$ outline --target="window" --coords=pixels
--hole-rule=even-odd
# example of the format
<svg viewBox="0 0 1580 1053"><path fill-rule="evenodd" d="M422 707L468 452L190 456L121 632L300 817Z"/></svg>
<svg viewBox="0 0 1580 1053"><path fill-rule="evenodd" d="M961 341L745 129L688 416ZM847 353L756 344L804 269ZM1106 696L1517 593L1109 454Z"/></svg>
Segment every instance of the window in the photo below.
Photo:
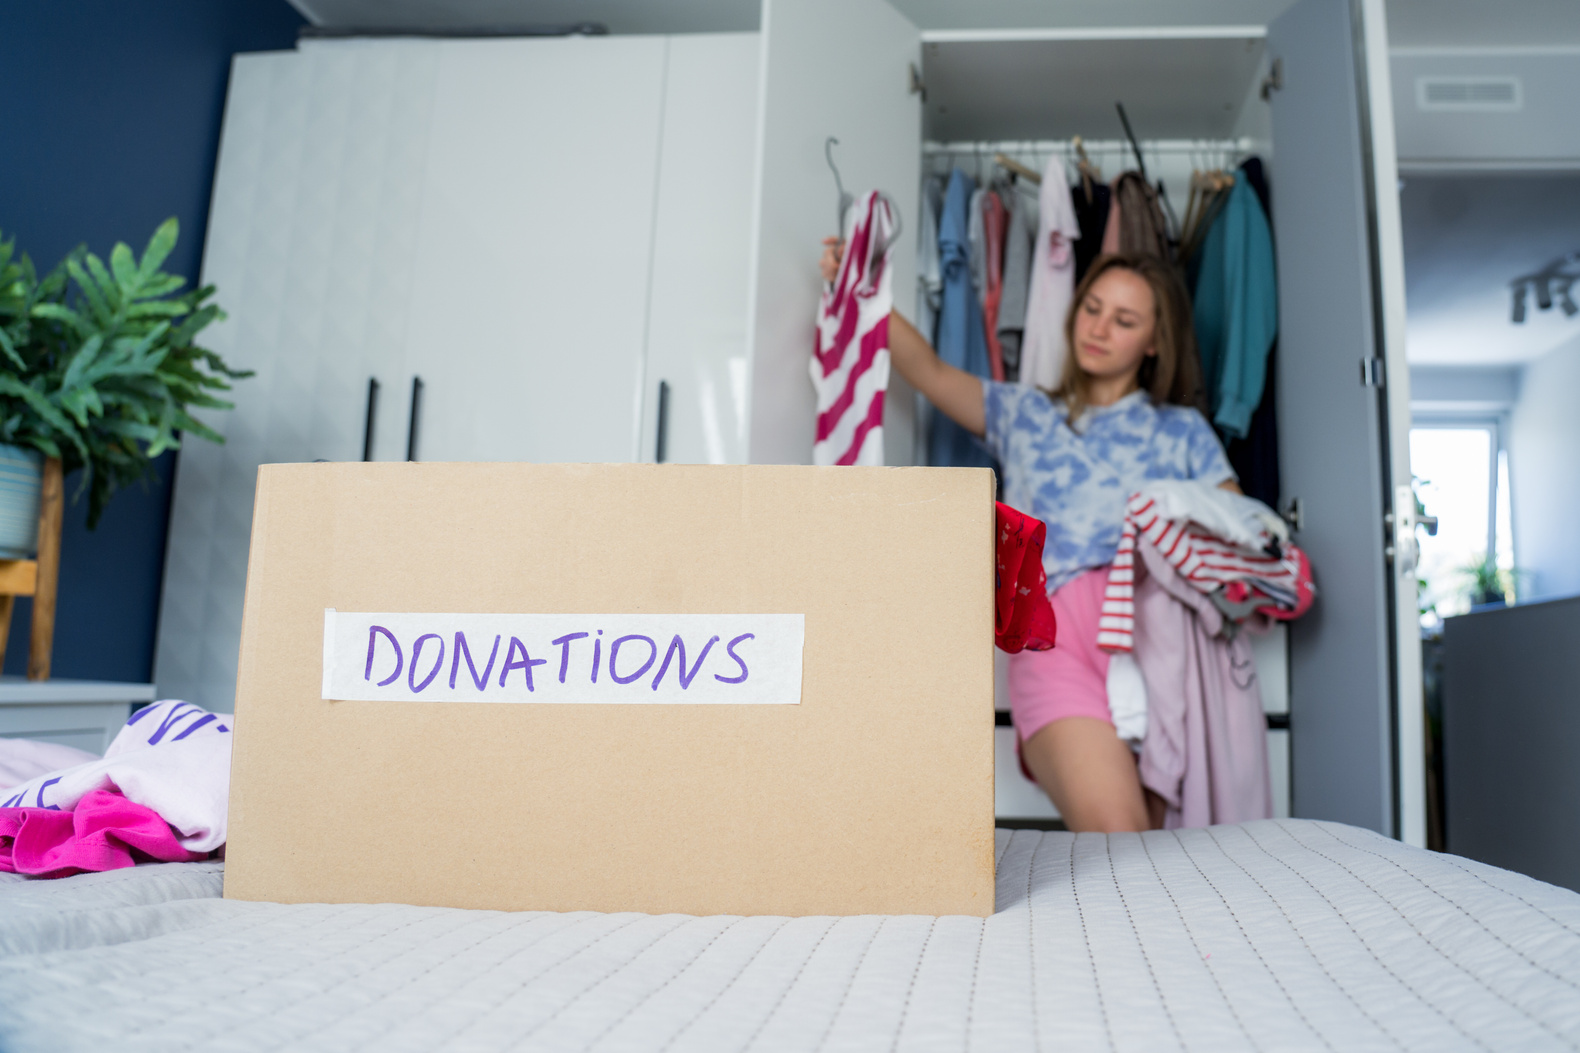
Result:
<svg viewBox="0 0 1580 1053"><path fill-rule="evenodd" d="M1427 514L1439 520L1436 536L1420 531L1421 557L1418 574L1422 582L1421 605L1423 626L1431 627L1445 617L1466 612L1475 604L1513 599L1512 571L1514 567L1506 450L1502 450L1497 422L1431 423L1411 428L1411 460L1417 495Z"/></svg>

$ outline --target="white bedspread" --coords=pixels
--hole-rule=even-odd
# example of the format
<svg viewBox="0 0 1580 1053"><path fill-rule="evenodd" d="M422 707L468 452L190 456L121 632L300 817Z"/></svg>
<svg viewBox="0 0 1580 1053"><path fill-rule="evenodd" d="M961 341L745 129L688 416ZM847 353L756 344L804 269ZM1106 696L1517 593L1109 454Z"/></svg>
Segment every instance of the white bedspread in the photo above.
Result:
<svg viewBox="0 0 1580 1053"><path fill-rule="evenodd" d="M0 1048L7 1051L140 1050L1025 1050L1580 1049L1580 895L1462 859L1415 850L1352 827L1304 821L1267 821L1202 830L1111 836L999 831L997 913L992 917L710 917L482 912L383 905L283 905L220 901L220 864L162 864L50 882L0 876Z"/></svg>

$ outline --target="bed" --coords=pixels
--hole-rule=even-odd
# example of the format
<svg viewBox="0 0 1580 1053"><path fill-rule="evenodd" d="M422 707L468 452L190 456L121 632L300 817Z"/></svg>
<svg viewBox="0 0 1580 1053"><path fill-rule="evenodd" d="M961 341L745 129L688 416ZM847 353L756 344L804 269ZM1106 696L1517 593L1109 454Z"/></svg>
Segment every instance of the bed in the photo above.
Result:
<svg viewBox="0 0 1580 1053"><path fill-rule="evenodd" d="M487 912L385 905L285 905L221 900L223 863L156 864L47 882L0 874L0 1050L127 1050L1029 1050L1580 1049L1580 895L1463 859L1420 851L1349 826L1301 820L1273 820L1199 830L1112 836L999 830L996 913L990 917L711 917ZM426 865L415 845L408 865Z"/></svg>

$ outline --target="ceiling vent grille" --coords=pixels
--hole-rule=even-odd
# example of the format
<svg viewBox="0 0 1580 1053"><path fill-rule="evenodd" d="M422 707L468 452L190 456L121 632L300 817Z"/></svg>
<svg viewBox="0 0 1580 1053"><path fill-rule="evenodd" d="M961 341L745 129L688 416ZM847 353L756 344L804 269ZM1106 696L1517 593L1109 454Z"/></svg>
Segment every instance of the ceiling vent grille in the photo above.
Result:
<svg viewBox="0 0 1580 1053"><path fill-rule="evenodd" d="M1425 111L1496 111L1507 112L1521 110L1523 102L1521 80L1513 76L1421 76L1416 79L1416 93L1418 109Z"/></svg>

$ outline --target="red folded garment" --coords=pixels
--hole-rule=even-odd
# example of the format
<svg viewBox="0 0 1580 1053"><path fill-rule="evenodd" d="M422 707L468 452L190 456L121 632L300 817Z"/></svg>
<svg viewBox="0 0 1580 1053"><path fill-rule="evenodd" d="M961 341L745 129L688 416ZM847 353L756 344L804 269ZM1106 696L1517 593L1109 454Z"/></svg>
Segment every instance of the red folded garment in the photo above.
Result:
<svg viewBox="0 0 1580 1053"><path fill-rule="evenodd" d="M0 871L50 878L62 877L87 871L103 871L127 867L143 861L198 861L206 855L185 850L168 824L159 814L112 791L96 790L83 796L73 811L28 807L0 808Z"/></svg>
<svg viewBox="0 0 1580 1053"><path fill-rule="evenodd" d="M1055 619L1047 594L1042 558L1046 527L1041 520L1025 515L1002 503L996 503L996 537L995 630L997 646L1010 654L1026 649L1047 650L1054 646L1056 631Z"/></svg>

